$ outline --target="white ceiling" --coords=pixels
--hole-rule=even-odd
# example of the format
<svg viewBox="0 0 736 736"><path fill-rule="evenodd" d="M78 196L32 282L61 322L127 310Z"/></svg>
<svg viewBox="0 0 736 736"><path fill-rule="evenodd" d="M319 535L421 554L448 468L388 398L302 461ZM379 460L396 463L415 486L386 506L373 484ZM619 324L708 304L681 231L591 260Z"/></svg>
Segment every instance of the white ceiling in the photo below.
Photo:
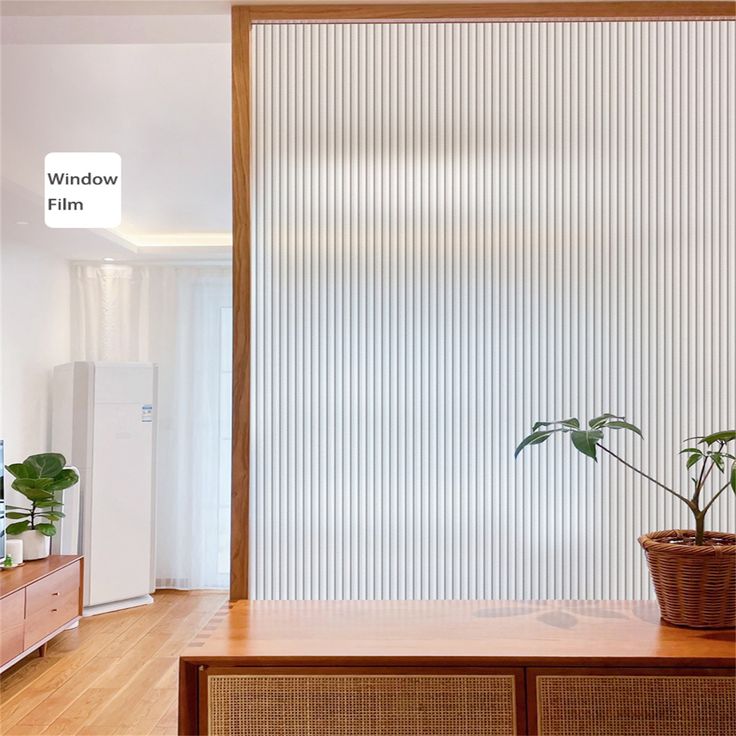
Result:
<svg viewBox="0 0 736 736"><path fill-rule="evenodd" d="M230 0L4 0L0 6L2 47L2 128L1 155L3 220L2 235L33 245L48 247L72 259L125 258L208 259L229 258L230 247L196 247L196 242L227 242L231 229L230 160ZM123 222L117 232L50 230L42 224L43 157L50 151L116 151L123 157ZM136 243L189 242L189 246L137 248ZM251 0L254 5L270 0Z"/></svg>
<svg viewBox="0 0 736 736"><path fill-rule="evenodd" d="M220 258L229 256L229 247L194 247L136 248L134 242L228 242L231 225L230 162L230 47L229 2L66 2L47 0L40 2L5 2L2 9L2 142L3 236L39 243L72 259L123 258ZM50 151L116 151L123 160L123 223L116 233L49 229L42 224L43 159ZM94 6L95 14L79 14Z"/></svg>

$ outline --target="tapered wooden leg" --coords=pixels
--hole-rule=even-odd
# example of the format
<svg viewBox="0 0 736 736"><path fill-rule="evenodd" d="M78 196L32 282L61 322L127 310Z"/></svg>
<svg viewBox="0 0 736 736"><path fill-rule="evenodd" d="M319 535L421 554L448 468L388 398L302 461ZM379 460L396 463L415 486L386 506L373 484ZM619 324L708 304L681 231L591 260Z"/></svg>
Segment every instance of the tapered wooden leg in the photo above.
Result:
<svg viewBox="0 0 736 736"><path fill-rule="evenodd" d="M44 657L46 656L47 648L47 643L43 643L39 648L39 657Z"/></svg>

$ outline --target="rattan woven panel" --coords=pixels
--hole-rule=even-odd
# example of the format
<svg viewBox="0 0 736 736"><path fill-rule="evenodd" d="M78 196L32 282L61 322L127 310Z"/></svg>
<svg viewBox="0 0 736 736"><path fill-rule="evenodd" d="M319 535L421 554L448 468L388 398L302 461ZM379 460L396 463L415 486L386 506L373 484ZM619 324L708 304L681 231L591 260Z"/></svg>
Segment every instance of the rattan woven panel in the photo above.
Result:
<svg viewBox="0 0 736 736"><path fill-rule="evenodd" d="M507 736L516 733L514 678L506 675L454 676L391 675L386 676L273 676L229 675L208 675L208 733L212 736L441 736Z"/></svg>
<svg viewBox="0 0 736 736"><path fill-rule="evenodd" d="M728 677L666 676L555 676L541 675L536 678L539 731L540 736L671 736L736 736L736 679Z"/></svg>

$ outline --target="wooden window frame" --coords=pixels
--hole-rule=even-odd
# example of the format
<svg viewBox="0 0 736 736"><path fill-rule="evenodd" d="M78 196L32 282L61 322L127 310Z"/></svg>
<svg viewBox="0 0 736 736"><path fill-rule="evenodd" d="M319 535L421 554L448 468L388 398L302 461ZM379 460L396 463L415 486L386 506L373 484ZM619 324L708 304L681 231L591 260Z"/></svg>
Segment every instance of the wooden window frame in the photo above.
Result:
<svg viewBox="0 0 736 736"><path fill-rule="evenodd" d="M233 365L230 598L234 600L247 599L249 595L250 467L251 315L252 311L251 270L251 83L250 50L252 24L260 22L357 22L484 21L539 20L553 22L568 20L588 21L603 20L619 21L678 20L735 20L736 3L717 0L658 0L650 2L631 0L614 2L523 2L330 5L235 5L232 9L232 172L233 194Z"/></svg>

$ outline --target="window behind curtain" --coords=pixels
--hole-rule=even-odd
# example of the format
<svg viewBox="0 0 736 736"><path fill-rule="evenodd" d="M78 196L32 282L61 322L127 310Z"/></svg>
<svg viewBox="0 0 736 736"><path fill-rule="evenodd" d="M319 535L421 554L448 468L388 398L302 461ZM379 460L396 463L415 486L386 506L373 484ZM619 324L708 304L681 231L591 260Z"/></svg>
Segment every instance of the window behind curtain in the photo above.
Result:
<svg viewBox="0 0 736 736"><path fill-rule="evenodd" d="M147 361L158 363L156 503L156 587L186 588L226 588L229 582L230 396L232 269L228 266L155 266L108 264L101 265L76 265L72 266L74 339L73 356L80 360Z"/></svg>

